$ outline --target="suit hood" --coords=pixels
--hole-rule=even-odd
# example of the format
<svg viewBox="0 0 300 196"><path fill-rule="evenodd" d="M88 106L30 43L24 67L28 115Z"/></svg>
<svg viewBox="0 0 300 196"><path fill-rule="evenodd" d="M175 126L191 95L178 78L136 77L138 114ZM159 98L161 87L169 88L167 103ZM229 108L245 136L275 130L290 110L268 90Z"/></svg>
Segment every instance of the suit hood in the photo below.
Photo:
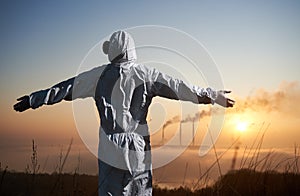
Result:
<svg viewBox="0 0 300 196"><path fill-rule="evenodd" d="M108 55L108 58L110 62L119 63L130 61L135 61L137 58L134 41L130 34L124 31L116 31L111 35L110 40L103 43L103 52Z"/></svg>

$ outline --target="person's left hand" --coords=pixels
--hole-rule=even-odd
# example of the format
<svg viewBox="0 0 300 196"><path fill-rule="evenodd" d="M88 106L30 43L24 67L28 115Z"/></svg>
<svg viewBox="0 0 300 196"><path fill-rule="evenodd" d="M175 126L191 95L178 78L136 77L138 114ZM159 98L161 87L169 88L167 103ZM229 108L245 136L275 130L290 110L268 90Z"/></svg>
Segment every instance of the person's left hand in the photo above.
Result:
<svg viewBox="0 0 300 196"><path fill-rule="evenodd" d="M226 97L225 94L230 93L232 92L228 90L221 90L217 92L217 98L215 99L215 103L216 103L224 107L233 107L235 103L235 101Z"/></svg>
<svg viewBox="0 0 300 196"><path fill-rule="evenodd" d="M29 97L30 96L27 95L23 96L17 99L17 101L20 101L13 106L13 107L15 111L22 112L30 108L30 104Z"/></svg>

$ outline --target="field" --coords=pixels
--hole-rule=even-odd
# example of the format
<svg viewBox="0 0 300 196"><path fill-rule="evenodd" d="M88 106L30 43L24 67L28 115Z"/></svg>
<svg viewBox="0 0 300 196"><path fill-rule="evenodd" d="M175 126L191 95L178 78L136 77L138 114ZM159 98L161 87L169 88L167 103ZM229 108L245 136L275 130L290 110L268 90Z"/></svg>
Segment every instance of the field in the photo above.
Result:
<svg viewBox="0 0 300 196"><path fill-rule="evenodd" d="M245 196L250 195L300 195L300 175L292 173L280 173L268 171L262 172L258 172L251 170L241 169L243 170L232 171L221 177L214 185L205 187L200 189L192 190L186 187L180 187L172 189L162 188L158 186L154 186L153 195L170 195L174 196L179 195L230 195L241 195ZM0 176L1 176L0 195L80 195L97 195L97 176L78 174L60 174L56 173L50 174L35 174L21 173L5 171L1 171Z"/></svg>

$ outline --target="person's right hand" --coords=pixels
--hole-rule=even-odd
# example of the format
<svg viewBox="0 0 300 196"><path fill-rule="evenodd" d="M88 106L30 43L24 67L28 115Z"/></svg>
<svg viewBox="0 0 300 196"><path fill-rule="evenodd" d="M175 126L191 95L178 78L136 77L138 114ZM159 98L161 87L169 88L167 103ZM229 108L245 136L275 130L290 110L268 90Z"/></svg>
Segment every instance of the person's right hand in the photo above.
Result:
<svg viewBox="0 0 300 196"><path fill-rule="evenodd" d="M23 96L17 99L17 101L20 101L13 106L13 107L15 111L22 112L30 108L30 103L29 99L30 99L28 95L24 95L26 96Z"/></svg>
<svg viewBox="0 0 300 196"><path fill-rule="evenodd" d="M232 92L230 91L225 90L221 90L217 92L217 97L215 101L218 104L224 107L233 107L235 103L235 101L226 97L225 94L230 93Z"/></svg>

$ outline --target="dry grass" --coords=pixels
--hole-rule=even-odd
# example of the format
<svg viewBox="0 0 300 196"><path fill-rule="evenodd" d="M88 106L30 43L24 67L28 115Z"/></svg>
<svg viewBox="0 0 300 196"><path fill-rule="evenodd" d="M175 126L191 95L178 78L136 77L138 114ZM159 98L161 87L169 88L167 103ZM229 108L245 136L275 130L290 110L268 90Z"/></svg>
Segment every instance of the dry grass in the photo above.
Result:
<svg viewBox="0 0 300 196"><path fill-rule="evenodd" d="M239 151L239 138L236 139L225 151L218 155L216 147L213 146L215 160L208 169L203 170L199 161L199 177L197 181L193 183L193 188L188 188L185 184L188 162L186 162L182 186L178 188L170 189L159 187L159 179L155 180L153 191L154 195L223 195L292 195L300 195L300 189L299 158L299 146L294 144L294 156L290 158L280 159L276 158L272 149L264 155L261 153L263 141L269 125L265 126L263 124L260 131L250 148L245 147L239 166L236 166L236 153L234 154L232 162L232 170L223 176L219 160L230 150ZM26 168L24 173L19 173L8 171L8 167L2 168L0 162L0 195L93 195L97 195L97 176L79 174L81 161L79 153L77 166L73 173L64 173L64 167L70 153L73 141L71 140L65 155L61 149L59 157L59 162L52 174L48 174L40 173L40 166L38 159L37 147L33 139L32 144L31 162ZM217 166L219 173L219 178L213 185L209 184L211 170ZM280 174L278 168L285 168ZM164 174L162 169L160 176L162 178Z"/></svg>

